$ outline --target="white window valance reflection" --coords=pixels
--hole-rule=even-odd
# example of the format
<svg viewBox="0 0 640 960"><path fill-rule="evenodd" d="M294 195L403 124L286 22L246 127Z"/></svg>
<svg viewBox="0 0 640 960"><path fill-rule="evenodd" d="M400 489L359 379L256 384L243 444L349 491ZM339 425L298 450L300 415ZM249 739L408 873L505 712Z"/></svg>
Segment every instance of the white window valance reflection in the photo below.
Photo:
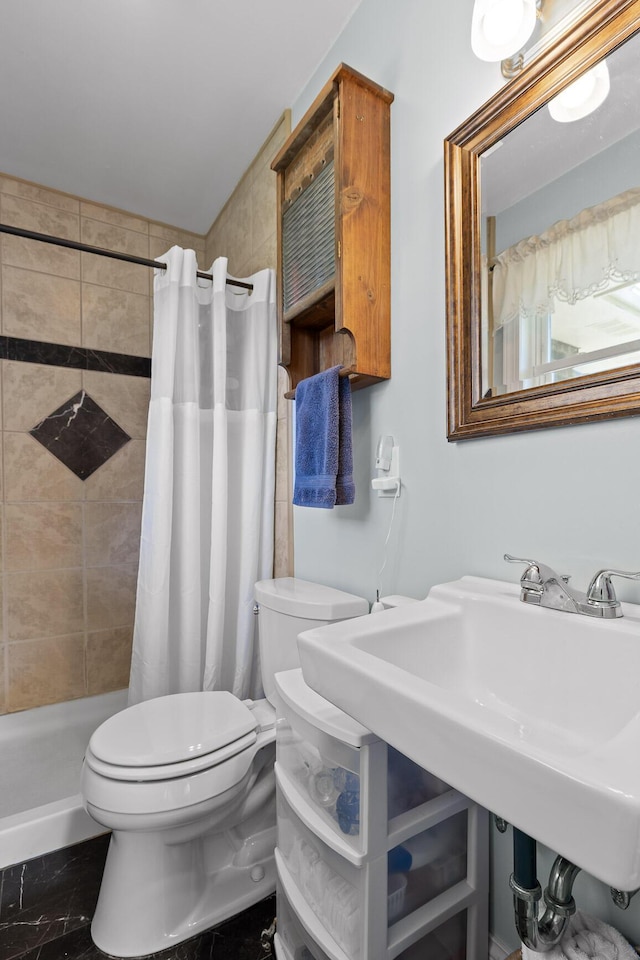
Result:
<svg viewBox="0 0 640 960"><path fill-rule="evenodd" d="M558 301L573 304L607 290L616 284L640 282L640 188L632 188L596 206L585 209L572 219L559 221L543 233L529 237L508 248L494 258L491 280L491 295L494 332L514 320L540 321L552 314Z"/></svg>

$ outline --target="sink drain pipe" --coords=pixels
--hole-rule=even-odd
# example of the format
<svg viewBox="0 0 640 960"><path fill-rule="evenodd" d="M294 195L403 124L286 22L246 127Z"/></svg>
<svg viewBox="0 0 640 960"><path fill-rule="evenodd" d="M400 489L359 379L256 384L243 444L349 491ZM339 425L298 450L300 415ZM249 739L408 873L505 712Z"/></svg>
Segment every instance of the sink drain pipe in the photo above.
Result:
<svg viewBox="0 0 640 960"><path fill-rule="evenodd" d="M560 940L569 919L575 912L576 907L572 892L573 885L580 868L561 856L557 857L551 869L548 885L544 892L545 909L542 917L538 920L538 903L543 895L536 874L536 840L514 827L513 831L514 871L510 879L510 886L513 893L516 930L522 942L531 949L538 952L547 952Z"/></svg>

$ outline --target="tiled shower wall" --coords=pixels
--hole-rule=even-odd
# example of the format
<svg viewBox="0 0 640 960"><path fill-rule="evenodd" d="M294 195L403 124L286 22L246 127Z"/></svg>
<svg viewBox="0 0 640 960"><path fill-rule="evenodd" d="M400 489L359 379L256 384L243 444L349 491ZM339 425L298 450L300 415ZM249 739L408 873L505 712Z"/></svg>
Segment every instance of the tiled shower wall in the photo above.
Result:
<svg viewBox="0 0 640 960"><path fill-rule="evenodd" d="M232 194L207 235L206 244L207 264L220 255L228 256L228 272L238 277L246 277L266 267L277 268L277 242L276 175L270 168L271 161L291 132L291 112L286 111ZM293 575L293 549L290 478L290 409L292 401L284 401L284 393L289 389L288 374L280 366L278 385L277 467L276 484L274 577Z"/></svg>
<svg viewBox="0 0 640 960"><path fill-rule="evenodd" d="M3 630L0 645L0 712L8 712L126 687L128 678L138 556L149 382L152 270L3 234L0 245L1 282L0 375L2 394L2 557ZM163 225L8 177L0 177L0 222L145 257L158 257L174 243L196 247L204 256L204 238L169 229ZM29 433L41 422L51 438L61 426L69 435L67 466ZM90 403L82 391L102 410L82 429ZM110 457L116 436L127 441ZM96 456L105 462L87 476Z"/></svg>
<svg viewBox="0 0 640 960"><path fill-rule="evenodd" d="M0 381L1 389L0 500L2 619L0 638L0 714L122 688L128 681L138 557L149 381L153 275L150 269L4 234L0 238ZM207 270L216 255L229 255L231 271L243 276L275 263L275 182L268 163L289 130L288 117L283 117L206 238L0 174L0 222L143 257L157 258L174 244L195 249L200 267ZM281 576L289 571L286 403L280 402L276 565ZM69 438L66 466L46 446L62 423ZM227 249L215 249L221 223L225 223Z"/></svg>

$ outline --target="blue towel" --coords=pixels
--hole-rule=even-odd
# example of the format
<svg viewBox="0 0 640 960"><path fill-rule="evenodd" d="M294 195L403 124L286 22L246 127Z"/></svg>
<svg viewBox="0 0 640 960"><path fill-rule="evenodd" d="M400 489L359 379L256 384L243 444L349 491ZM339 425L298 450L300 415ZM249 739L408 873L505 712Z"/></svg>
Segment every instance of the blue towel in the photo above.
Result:
<svg viewBox="0 0 640 960"><path fill-rule="evenodd" d="M296 388L296 432L294 505L331 509L336 504L354 503L355 491L352 474L352 425L350 384L348 378L339 378L340 365L300 382Z"/></svg>
<svg viewBox="0 0 640 960"><path fill-rule="evenodd" d="M339 378L339 433L338 456L338 471L336 479L336 505L352 504L355 499L355 488L353 477L352 426L351 384L348 377Z"/></svg>

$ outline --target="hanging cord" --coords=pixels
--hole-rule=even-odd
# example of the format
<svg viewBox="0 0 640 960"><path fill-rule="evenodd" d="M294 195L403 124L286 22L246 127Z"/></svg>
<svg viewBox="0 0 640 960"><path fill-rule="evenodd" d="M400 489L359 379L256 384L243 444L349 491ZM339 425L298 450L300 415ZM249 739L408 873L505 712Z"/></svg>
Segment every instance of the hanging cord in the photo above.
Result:
<svg viewBox="0 0 640 960"><path fill-rule="evenodd" d="M387 563L387 548L390 538L393 526L397 502L400 494L401 484L399 478L396 483L396 491L393 500L393 504L389 527L383 547L383 562L378 572L377 579L376 600L371 609L372 613L382 611L384 607L380 600L381 586L381 579Z"/></svg>

